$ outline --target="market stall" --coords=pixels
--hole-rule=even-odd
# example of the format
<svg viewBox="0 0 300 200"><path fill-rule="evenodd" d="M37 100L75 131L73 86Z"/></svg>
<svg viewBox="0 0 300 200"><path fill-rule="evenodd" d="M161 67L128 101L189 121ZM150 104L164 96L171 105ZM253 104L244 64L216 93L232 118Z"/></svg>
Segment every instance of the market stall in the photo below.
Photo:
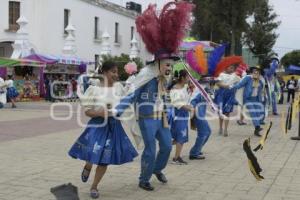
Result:
<svg viewBox="0 0 300 200"><path fill-rule="evenodd" d="M0 58L0 76L5 78L8 73L14 75L14 84L20 95L20 100L24 101L27 100L38 100L40 96L44 96L44 89L43 85L44 85L42 77L43 77L43 68L45 67L45 63L28 59L18 59L4 58Z"/></svg>
<svg viewBox="0 0 300 200"><path fill-rule="evenodd" d="M35 60L46 64L46 66L43 70L43 82L45 82L49 91L49 85L55 81L59 81L59 84L55 84L53 88L53 93L56 98L54 99L60 99L67 96L70 96L70 92L71 88L69 88L71 82L78 79L80 74L86 73L87 65L91 65L95 63L93 62L87 61L75 56L61 56L49 55L37 54L33 54L26 57L26 59ZM46 90L47 92L47 87Z"/></svg>

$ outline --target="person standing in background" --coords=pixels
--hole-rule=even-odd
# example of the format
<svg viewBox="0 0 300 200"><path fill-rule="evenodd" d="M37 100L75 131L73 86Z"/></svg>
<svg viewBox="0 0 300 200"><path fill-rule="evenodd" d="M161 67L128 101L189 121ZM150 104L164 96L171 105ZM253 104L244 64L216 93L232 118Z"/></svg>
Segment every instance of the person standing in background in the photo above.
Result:
<svg viewBox="0 0 300 200"><path fill-rule="evenodd" d="M289 104L290 100L290 96L292 96L292 100L294 100L295 96L295 91L297 87L297 81L296 81L294 76L293 75L289 81L288 79L287 86L288 92L287 101Z"/></svg>
<svg viewBox="0 0 300 200"><path fill-rule="evenodd" d="M13 76L12 75L8 75L6 80L5 83L7 86L7 97L8 101L10 101L12 105L12 108L16 108L17 107L15 103L16 99L19 95L19 94L15 87L14 86Z"/></svg>
<svg viewBox="0 0 300 200"><path fill-rule="evenodd" d="M3 108L7 101L6 93L6 89L7 85L5 83L4 78L3 80L1 76L0 79L0 109Z"/></svg>

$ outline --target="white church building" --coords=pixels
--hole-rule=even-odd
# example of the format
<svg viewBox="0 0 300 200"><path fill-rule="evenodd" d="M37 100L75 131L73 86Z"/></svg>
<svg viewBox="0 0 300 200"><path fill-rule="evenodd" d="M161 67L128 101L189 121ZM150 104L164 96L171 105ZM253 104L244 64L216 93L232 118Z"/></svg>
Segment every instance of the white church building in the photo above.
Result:
<svg viewBox="0 0 300 200"><path fill-rule="evenodd" d="M92 61L99 59L100 55L106 53L113 55L119 55L122 53L140 57L144 60L152 58L146 51L136 31L135 20L138 14L123 7L104 0L0 0L0 57L11 57L14 51L13 45L17 38L21 36L17 32L19 28L17 21L20 17L27 22L24 29L31 47L31 51L44 54L61 55L67 38L67 33L66 29L69 24L74 29L74 34L76 51L76 55L81 58Z"/></svg>

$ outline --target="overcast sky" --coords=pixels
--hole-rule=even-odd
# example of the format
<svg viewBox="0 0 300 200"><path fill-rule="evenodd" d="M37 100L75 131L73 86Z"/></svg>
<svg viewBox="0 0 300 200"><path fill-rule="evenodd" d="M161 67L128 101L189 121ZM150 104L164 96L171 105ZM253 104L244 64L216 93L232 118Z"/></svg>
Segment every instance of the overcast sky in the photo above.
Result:
<svg viewBox="0 0 300 200"><path fill-rule="evenodd" d="M282 22L277 32L280 34L280 35L274 48L275 52L279 54L279 57L283 56L286 53L295 49L300 49L300 0L269 0L274 7L275 12L279 15L278 19ZM129 1L134 1L138 3L142 4L144 10L149 3L156 3L160 7L170 0L127 0ZM109 1L125 6L126 0L109 0Z"/></svg>

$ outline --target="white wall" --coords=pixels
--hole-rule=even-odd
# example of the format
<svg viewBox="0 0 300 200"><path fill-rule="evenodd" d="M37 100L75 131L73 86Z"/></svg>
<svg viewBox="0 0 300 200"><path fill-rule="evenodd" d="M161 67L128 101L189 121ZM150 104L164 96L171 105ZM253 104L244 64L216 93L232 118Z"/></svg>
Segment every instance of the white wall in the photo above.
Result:
<svg viewBox="0 0 300 200"><path fill-rule="evenodd" d="M99 30L103 32L106 29L111 36L110 41L113 55L118 55L122 53L129 54L130 48L131 26L135 26L135 19L113 12L85 2L81 0L19 0L21 3L21 15L24 15L28 19L29 23L27 27L31 43L34 45L38 52L49 54L62 54L62 50L65 36L63 28L64 22L64 9L69 9L71 12L71 16L70 20L76 29L75 36L76 34L77 55L83 58L93 61L95 54L100 54L101 48L101 43L94 41L94 17L99 17ZM14 41L16 33L14 33L3 31L8 28L8 4L9 0L0 0L0 42L5 41ZM119 22L119 34L122 38L121 45L115 45L114 40L115 22ZM145 60L150 57L142 47L140 56Z"/></svg>

